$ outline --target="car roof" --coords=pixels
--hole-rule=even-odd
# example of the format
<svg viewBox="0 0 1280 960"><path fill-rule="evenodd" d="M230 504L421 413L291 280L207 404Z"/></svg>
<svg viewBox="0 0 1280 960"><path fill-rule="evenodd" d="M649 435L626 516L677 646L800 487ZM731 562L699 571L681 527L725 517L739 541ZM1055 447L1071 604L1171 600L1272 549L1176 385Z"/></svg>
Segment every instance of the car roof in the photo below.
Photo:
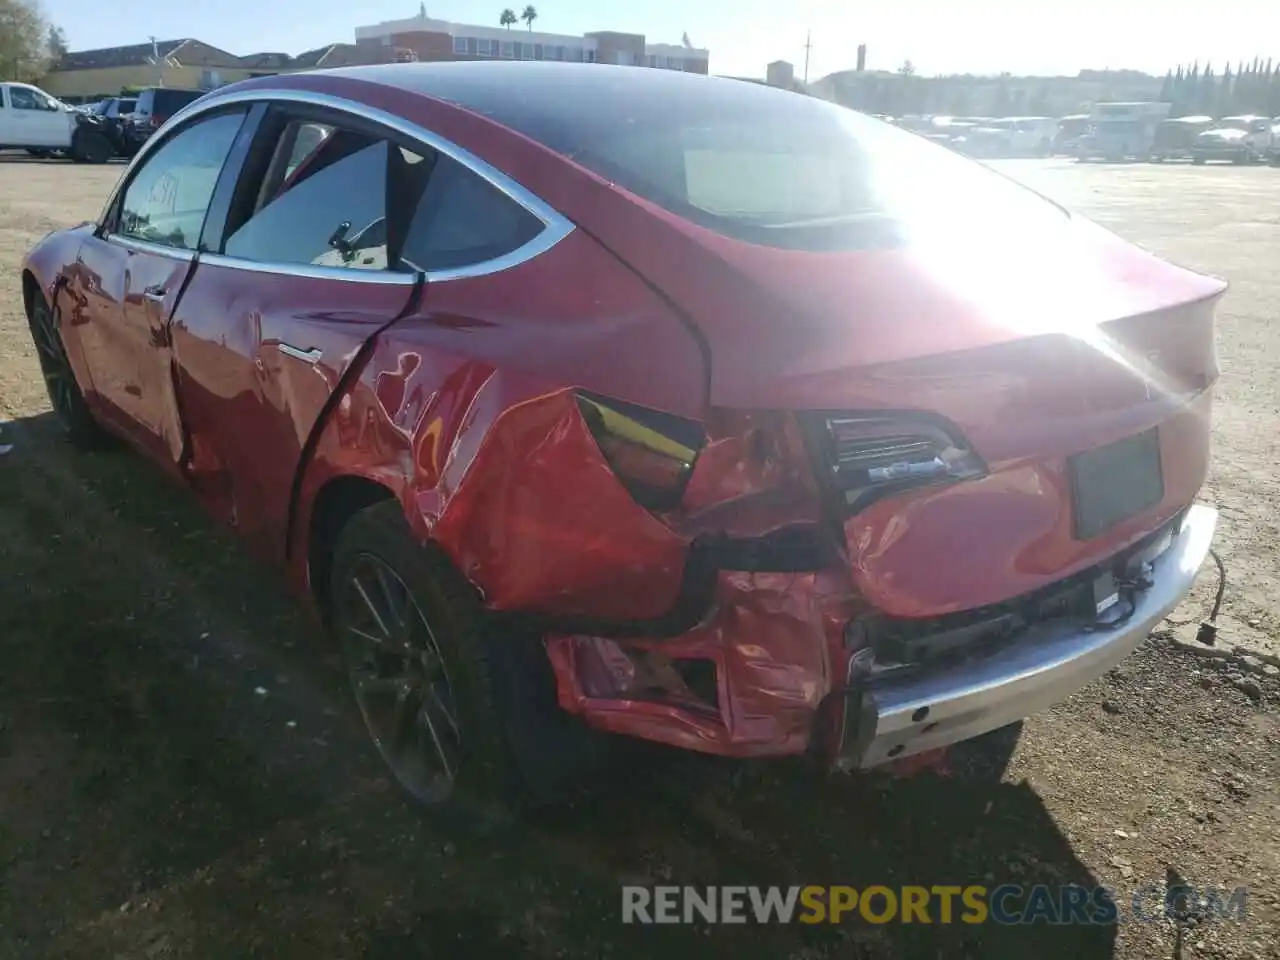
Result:
<svg viewBox="0 0 1280 960"><path fill-rule="evenodd" d="M786 90L740 80L645 67L530 61L474 61L394 64L339 68L290 77L292 87L301 76L351 78L446 101L522 132L581 121L589 125L591 116L616 115L621 108L643 116L664 112L677 100L683 109L698 112L795 110L801 103L828 104Z"/></svg>

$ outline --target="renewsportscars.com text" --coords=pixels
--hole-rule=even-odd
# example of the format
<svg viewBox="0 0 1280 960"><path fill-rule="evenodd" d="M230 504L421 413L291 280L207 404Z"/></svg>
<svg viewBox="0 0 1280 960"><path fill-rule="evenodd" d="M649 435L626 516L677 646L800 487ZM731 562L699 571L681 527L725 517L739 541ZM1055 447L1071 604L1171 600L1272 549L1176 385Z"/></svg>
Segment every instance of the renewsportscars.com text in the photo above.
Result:
<svg viewBox="0 0 1280 960"><path fill-rule="evenodd" d="M981 885L834 886L774 887L740 886L702 887L660 886L626 886L622 888L622 921L629 924L754 923L762 924L915 923L1112 925L1127 922L1155 922L1193 912L1204 921L1244 920L1247 888L1199 888L1157 885L1140 886L1127 896L1107 887L1002 884L992 887Z"/></svg>

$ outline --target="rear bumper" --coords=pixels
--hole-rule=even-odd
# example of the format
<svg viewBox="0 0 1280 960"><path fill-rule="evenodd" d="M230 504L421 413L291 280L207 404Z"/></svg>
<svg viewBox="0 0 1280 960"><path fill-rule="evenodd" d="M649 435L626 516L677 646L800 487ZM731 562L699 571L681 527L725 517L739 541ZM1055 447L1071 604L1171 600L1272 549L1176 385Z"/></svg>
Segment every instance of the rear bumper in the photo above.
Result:
<svg viewBox="0 0 1280 960"><path fill-rule="evenodd" d="M1168 548L1150 563L1150 586L1136 596L1132 613L1124 623L1111 629L1083 630L1079 625L1053 624L1027 631L1016 643L987 658L934 675L879 682L849 692L838 765L865 768L957 743L1007 725L1059 702L1127 657L1188 592L1209 551L1217 520L1217 511L1199 504L1190 509Z"/></svg>

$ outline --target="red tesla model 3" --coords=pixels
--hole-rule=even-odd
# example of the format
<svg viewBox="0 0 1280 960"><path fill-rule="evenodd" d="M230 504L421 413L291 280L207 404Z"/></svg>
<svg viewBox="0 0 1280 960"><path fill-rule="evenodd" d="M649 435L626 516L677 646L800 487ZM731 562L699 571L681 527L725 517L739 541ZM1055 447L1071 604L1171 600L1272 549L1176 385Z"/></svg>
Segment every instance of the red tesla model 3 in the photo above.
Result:
<svg viewBox="0 0 1280 960"><path fill-rule="evenodd" d="M553 791L606 731L733 758L811 754L836 768L875 768L1000 730L1066 696L1125 657L1188 591L1213 538L1216 512L1194 502L1207 474L1211 388L1217 376L1212 318L1225 284L1162 262L983 166L891 126L815 99L754 84L648 69L543 63L448 63L364 67L252 80L215 91L173 117L132 162L97 221L46 236L23 264L24 300L55 410L74 442L120 436L159 463L267 561L280 565L341 646L368 731L401 786L426 804L448 803L471 781L516 774L530 795Z"/></svg>

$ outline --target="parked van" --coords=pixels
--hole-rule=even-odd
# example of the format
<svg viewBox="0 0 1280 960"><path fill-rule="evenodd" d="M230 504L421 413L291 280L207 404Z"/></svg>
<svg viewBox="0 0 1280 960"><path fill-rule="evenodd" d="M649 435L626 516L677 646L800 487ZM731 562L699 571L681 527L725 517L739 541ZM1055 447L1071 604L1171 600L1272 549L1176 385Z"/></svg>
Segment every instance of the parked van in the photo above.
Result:
<svg viewBox="0 0 1280 960"><path fill-rule="evenodd" d="M1010 157L1048 156L1052 153L1053 142L1058 130L1058 121L1052 118L1040 117L1014 117L990 120L966 133L965 151L975 156Z"/></svg>
<svg viewBox="0 0 1280 960"><path fill-rule="evenodd" d="M1089 132L1078 141L1076 156L1081 161L1099 159L1116 161L1130 159L1146 160L1150 155L1157 125L1167 117L1172 107L1169 102L1140 102L1097 103L1092 113Z"/></svg>
<svg viewBox="0 0 1280 960"><path fill-rule="evenodd" d="M1149 159L1156 162L1191 159L1197 136L1204 131L1212 128L1216 122L1209 116L1188 116L1185 117L1165 119L1157 125Z"/></svg>
<svg viewBox="0 0 1280 960"><path fill-rule="evenodd" d="M1058 121L1058 130L1053 143L1053 155L1060 155L1075 156L1079 138L1087 133L1092 118L1087 114L1065 116Z"/></svg>

